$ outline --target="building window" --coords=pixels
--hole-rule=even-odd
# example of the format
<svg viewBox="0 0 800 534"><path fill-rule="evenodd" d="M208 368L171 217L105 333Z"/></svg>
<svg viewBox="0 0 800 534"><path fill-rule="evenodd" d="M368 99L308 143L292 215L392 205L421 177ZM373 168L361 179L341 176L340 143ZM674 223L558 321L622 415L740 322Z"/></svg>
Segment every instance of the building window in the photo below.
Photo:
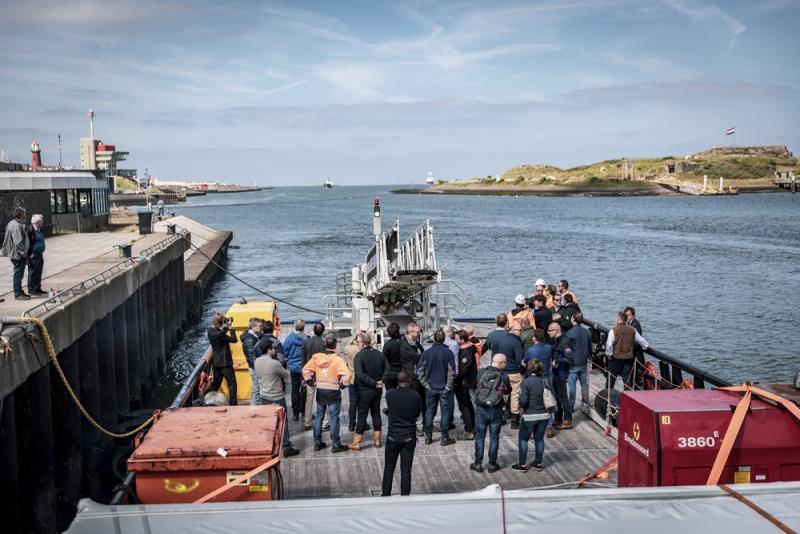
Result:
<svg viewBox="0 0 800 534"><path fill-rule="evenodd" d="M51 213L57 213L56 208L56 195L54 190L50 190L50 204L51 208L50 209Z"/></svg>
<svg viewBox="0 0 800 534"><path fill-rule="evenodd" d="M77 212L76 194L74 189L66 189L67 207L67 213L73 213Z"/></svg>
<svg viewBox="0 0 800 534"><path fill-rule="evenodd" d="M60 214L67 213L66 194L66 190L55 190L55 208L54 212Z"/></svg>
<svg viewBox="0 0 800 534"><path fill-rule="evenodd" d="M78 190L78 200L80 213L85 216L88 216L92 214L92 195L91 197L92 190Z"/></svg>

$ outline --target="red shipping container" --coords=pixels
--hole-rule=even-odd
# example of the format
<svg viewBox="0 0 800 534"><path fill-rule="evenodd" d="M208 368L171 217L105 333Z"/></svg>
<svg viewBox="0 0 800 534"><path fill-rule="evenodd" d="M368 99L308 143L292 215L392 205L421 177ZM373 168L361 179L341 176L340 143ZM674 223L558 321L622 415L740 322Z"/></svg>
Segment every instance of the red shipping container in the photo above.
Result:
<svg viewBox="0 0 800 534"><path fill-rule="evenodd" d="M279 406L248 406L200 407L169 409L163 413L128 460L128 470L136 473L136 493L142 503L190 503L223 486L235 478L281 455L282 434L286 429L285 411ZM259 501L273 499L275 479L274 470L270 468L231 488L213 501Z"/></svg>
<svg viewBox="0 0 800 534"><path fill-rule="evenodd" d="M705 484L741 395L716 389L697 389L693 390L666 390L625 392L621 397L618 421L618 483L619 487L690 485ZM800 422L783 408L773 406L754 398L720 478L720 484L750 483L800 480Z"/></svg>

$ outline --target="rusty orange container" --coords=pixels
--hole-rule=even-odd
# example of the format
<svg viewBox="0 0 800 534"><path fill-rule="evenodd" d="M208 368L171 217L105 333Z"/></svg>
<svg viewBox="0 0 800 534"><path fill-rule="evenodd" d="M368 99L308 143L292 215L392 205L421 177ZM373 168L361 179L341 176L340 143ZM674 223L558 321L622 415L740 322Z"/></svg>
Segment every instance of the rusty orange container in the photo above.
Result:
<svg viewBox="0 0 800 534"><path fill-rule="evenodd" d="M171 409L163 413L128 460L128 470L136 473L136 493L142 503L188 503L193 502L273 458L279 458L286 421L285 411L280 406L255 406L198 407ZM240 483L213 499L213 502L273 500L276 478L274 468L270 468Z"/></svg>

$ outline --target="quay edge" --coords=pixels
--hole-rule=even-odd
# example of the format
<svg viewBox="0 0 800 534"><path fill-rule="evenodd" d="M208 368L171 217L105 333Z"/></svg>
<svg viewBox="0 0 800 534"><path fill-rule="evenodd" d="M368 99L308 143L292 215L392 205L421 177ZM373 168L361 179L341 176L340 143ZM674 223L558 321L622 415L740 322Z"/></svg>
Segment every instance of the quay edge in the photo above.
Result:
<svg viewBox="0 0 800 534"><path fill-rule="evenodd" d="M5 519L3 532L61 532L70 526L80 497L107 500L110 489L100 483L113 483L111 464L115 451L126 446L125 441L103 435L81 415L52 363L36 326L18 322L25 311L44 322L55 347L58 362L81 403L101 426L117 433L131 428L149 414L153 388L164 374L167 360L179 342L181 328L201 317L203 299L219 268L197 249L224 266L232 233L212 230L184 217L175 217L173 221L190 232L169 236L164 230L168 220L157 223L153 234L122 233L76 234L48 238L45 272L46 285L63 291L61 303L35 308L44 300L18 301L7 297L0 307L3 324L1 334L9 342L0 358L0 391L2 424L0 428L0 504ZM114 243L132 242L132 258L121 258ZM70 264L55 256L59 248L74 257ZM10 289L10 266L3 262L5 285ZM47 261L54 266L48 273Z"/></svg>

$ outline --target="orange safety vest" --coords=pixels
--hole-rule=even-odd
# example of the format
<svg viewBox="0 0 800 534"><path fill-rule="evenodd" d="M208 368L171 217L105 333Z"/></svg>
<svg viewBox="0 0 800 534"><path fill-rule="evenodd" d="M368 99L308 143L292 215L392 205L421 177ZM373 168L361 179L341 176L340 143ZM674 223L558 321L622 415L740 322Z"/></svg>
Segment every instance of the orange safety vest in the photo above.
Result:
<svg viewBox="0 0 800 534"><path fill-rule="evenodd" d="M512 324L517 323L518 325L520 319L525 318L529 320L531 327L536 328L535 318L529 308L523 308L523 311L516 315L512 315L514 310L509 311L508 316L509 322Z"/></svg>

